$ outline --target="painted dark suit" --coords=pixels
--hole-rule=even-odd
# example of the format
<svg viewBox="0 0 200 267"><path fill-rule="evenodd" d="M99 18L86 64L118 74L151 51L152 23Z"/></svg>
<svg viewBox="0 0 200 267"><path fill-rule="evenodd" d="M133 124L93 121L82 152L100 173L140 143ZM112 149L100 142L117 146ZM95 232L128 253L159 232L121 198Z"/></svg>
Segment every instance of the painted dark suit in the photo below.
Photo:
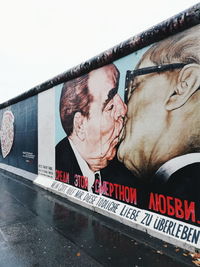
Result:
<svg viewBox="0 0 200 267"><path fill-rule="evenodd" d="M188 203L195 202L195 214L197 219L196 221L200 219L200 204L199 206L200 196L199 190L200 186L200 163L199 159L200 153L190 153L192 154L187 154L183 156L178 157L180 164L178 167L172 165L171 163L166 166L156 173L154 177L153 182L151 186L151 191L154 192L175 198L182 199L180 200L185 201ZM181 167L181 159L182 161L186 155L185 163ZM174 166L177 168L173 171ZM198 227L200 225L197 223Z"/></svg>
<svg viewBox="0 0 200 267"><path fill-rule="evenodd" d="M66 137L60 141L56 146L56 170L62 171L66 172L70 174L69 184L74 185L74 178L73 178L75 174L80 175L82 175L82 173L76 158L71 146L67 137Z"/></svg>
<svg viewBox="0 0 200 267"><path fill-rule="evenodd" d="M165 183L157 184L155 181L155 189L156 191L160 191L165 194L167 195L171 195L182 199L193 200L191 201L199 202L200 198L200 192L199 194L200 184L200 162L198 163L193 163L185 166L179 169L171 175ZM156 181L157 181L163 178L161 177L156 177Z"/></svg>

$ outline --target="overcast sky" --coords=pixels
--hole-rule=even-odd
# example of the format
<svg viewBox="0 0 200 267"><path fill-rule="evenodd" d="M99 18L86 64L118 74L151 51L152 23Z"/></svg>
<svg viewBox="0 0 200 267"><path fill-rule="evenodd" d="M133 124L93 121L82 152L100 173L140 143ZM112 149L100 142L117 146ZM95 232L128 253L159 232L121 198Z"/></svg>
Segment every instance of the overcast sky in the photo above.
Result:
<svg viewBox="0 0 200 267"><path fill-rule="evenodd" d="M164 20L186 9L199 2L194 0L86 0L0 0L0 93L0 103L4 102L61 73L102 52Z"/></svg>

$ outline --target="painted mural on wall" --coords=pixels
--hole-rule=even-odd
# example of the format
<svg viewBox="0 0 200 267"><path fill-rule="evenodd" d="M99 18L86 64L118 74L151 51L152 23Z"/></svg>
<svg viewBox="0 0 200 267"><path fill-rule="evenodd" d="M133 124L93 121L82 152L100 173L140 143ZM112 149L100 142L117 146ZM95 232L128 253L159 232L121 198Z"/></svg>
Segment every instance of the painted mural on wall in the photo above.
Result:
<svg viewBox="0 0 200 267"><path fill-rule="evenodd" d="M128 107L127 117L122 140L119 147L118 154L118 159L136 176L139 181L139 191L141 195L141 206L153 211L188 222L198 225L200 224L200 208L199 204L200 196L199 192L200 180L200 121L199 117L200 83L200 25L190 29L165 40L155 44L147 50L138 62L134 70L127 71L126 84L126 99Z"/></svg>
<svg viewBox="0 0 200 267"><path fill-rule="evenodd" d="M3 115L1 126L0 135L0 140L2 155L4 159L8 154L9 154L13 144L14 138L14 116L12 112L7 110L7 111L4 112Z"/></svg>
<svg viewBox="0 0 200 267"><path fill-rule="evenodd" d="M14 167L28 171L32 173L37 173L37 137L37 96L34 96L11 106L7 108L0 111L0 136L1 144L0 163L6 164Z"/></svg>
<svg viewBox="0 0 200 267"><path fill-rule="evenodd" d="M140 223L184 241L199 245L200 235L199 227L200 221L200 196L199 192L200 184L200 110L199 106L200 98L200 26L194 27L116 61L82 76L65 83L56 90L56 144L55 148L56 158L56 180L96 195L104 196L128 205L119 211L120 216L135 219L142 210L144 215L140 219ZM93 202L97 201L93 197Z"/></svg>

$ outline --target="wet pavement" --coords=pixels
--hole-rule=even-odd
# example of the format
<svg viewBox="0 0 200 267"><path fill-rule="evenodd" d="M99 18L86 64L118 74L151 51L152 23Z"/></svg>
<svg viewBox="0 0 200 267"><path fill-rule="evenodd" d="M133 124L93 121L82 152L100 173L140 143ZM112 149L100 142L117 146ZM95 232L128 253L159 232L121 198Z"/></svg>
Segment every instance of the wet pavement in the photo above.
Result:
<svg viewBox="0 0 200 267"><path fill-rule="evenodd" d="M40 266L44 267L59 266L79 266L83 267L92 266L149 267L156 267L160 266L165 267L173 267L196 266L188 252L163 242L144 233L136 230L79 206L34 185L31 182L13 174L0 170L0 267L13 267Z"/></svg>

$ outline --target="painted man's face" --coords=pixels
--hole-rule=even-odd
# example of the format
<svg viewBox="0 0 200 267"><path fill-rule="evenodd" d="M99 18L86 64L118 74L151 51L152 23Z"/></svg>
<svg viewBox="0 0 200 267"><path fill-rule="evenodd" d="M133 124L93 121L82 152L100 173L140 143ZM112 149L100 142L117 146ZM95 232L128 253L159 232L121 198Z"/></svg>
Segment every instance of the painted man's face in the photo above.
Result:
<svg viewBox="0 0 200 267"><path fill-rule="evenodd" d="M118 74L117 70L113 66L112 68L108 67L104 67L91 72L89 77L88 86L90 92L93 97L93 101L90 107L90 113L89 117L86 122L86 136L85 140L88 152L87 153L90 158L90 162L94 163L92 167L93 170L98 170L108 165L108 161L112 160L116 153L116 146L119 140L119 136L123 126L123 118L127 112L126 106L122 100L117 92L118 88Z"/></svg>
<svg viewBox="0 0 200 267"><path fill-rule="evenodd" d="M123 162L128 169L138 176L144 176L148 173L152 172L160 162L160 159L163 159L160 148L164 146L160 137L165 135L165 132L167 128L167 117L165 105L168 98L169 92L168 88L171 86L170 81L166 74L167 73L152 73L135 77L133 84L133 92L129 99L126 123L123 134L124 138L119 146L118 155L119 160ZM149 60L144 60L140 63L139 68L149 67L155 65Z"/></svg>

